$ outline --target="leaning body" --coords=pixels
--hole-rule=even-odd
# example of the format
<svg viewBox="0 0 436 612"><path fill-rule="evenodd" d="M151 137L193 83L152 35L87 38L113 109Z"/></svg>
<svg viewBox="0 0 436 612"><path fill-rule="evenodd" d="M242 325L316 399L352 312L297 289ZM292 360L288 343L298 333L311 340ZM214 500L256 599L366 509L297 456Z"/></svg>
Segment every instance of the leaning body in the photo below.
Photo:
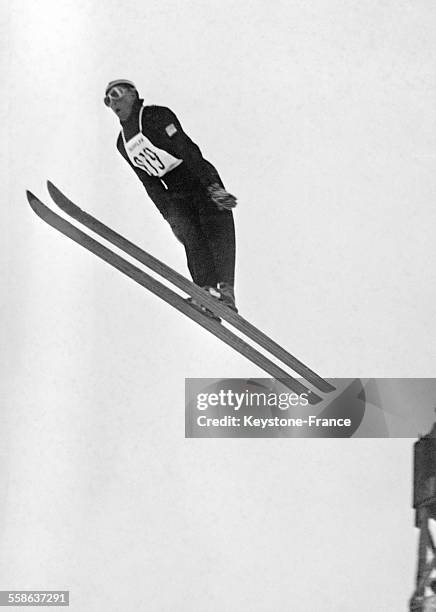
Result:
<svg viewBox="0 0 436 612"><path fill-rule="evenodd" d="M195 283L206 288L216 297L235 310L234 285L235 255L235 231L232 210L236 205L236 198L227 192L215 167L203 157L199 148L184 131L176 115L166 107L145 105L130 80L111 81L106 89L105 102L119 118L122 128L117 141L118 150L140 179L147 193L184 247L189 271Z"/></svg>

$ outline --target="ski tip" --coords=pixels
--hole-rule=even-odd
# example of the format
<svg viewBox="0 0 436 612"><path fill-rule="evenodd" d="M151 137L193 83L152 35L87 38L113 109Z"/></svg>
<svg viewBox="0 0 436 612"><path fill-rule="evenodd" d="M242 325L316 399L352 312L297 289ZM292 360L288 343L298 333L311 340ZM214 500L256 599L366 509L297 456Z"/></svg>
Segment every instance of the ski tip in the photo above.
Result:
<svg viewBox="0 0 436 612"><path fill-rule="evenodd" d="M49 180L47 180L47 188L50 194L51 193L58 193L59 191L55 185Z"/></svg>
<svg viewBox="0 0 436 612"><path fill-rule="evenodd" d="M38 197L33 194L30 190L26 190L26 195L29 203L34 212L38 212L38 207L42 204Z"/></svg>
<svg viewBox="0 0 436 612"><path fill-rule="evenodd" d="M64 203L66 199L67 199L60 190L54 183L49 180L47 180L47 188L51 197L55 200L55 203L58 203L61 199Z"/></svg>
<svg viewBox="0 0 436 612"><path fill-rule="evenodd" d="M77 208L69 198L62 193L60 189L53 184L50 180L47 180L47 188L51 197L56 205L62 210L68 214L72 214L75 209Z"/></svg>
<svg viewBox="0 0 436 612"><path fill-rule="evenodd" d="M26 190L26 195L28 200L31 205L33 201L37 200L36 196L29 190Z"/></svg>

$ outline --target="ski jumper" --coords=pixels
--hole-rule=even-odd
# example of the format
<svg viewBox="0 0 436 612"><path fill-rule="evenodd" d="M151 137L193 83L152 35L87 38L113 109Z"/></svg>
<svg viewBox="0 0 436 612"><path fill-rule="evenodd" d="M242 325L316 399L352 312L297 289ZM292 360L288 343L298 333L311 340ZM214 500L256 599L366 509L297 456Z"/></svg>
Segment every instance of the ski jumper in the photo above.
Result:
<svg viewBox="0 0 436 612"><path fill-rule="evenodd" d="M141 98L135 102L128 120L122 123L122 130L117 141L117 148L141 180L149 196L168 223L176 237L184 246L189 270L193 280L198 285L216 287L218 283L227 283L233 287L235 262L235 231L232 210L219 210L211 200L206 188L215 183L224 186L214 166L203 157L199 148L184 132L175 114L169 108L157 106L144 106Z"/></svg>

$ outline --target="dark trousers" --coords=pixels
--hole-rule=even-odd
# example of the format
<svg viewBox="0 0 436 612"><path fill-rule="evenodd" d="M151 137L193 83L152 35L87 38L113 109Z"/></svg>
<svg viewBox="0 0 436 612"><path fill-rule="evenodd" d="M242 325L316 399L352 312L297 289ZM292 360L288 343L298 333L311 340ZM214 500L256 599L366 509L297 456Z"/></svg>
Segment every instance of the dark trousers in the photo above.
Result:
<svg viewBox="0 0 436 612"><path fill-rule="evenodd" d="M186 254L188 268L194 282L201 286L216 286L220 282L224 282L234 286L235 257L235 229L232 211L226 210L219 210L211 200L203 187L200 184L197 188L187 191L167 192L167 198L166 209L163 213L177 239L183 244Z"/></svg>

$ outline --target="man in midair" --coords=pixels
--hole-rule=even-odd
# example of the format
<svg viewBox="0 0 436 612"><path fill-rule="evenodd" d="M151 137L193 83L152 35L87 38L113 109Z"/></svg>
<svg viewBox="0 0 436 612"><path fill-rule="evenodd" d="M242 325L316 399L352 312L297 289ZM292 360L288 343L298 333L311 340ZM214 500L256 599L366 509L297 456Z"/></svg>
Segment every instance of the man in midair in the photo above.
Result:
<svg viewBox="0 0 436 612"><path fill-rule="evenodd" d="M117 148L141 180L149 196L171 227L172 231L185 248L188 267L193 280L196 284L207 289L212 295L236 311L234 288L235 250L235 231L232 210L236 205L236 198L227 192L215 167L203 157L199 148L186 134L175 114L166 107L144 105L144 100L140 98L134 83L124 78L109 82L106 88L104 102L118 117L122 128L117 141Z"/></svg>

